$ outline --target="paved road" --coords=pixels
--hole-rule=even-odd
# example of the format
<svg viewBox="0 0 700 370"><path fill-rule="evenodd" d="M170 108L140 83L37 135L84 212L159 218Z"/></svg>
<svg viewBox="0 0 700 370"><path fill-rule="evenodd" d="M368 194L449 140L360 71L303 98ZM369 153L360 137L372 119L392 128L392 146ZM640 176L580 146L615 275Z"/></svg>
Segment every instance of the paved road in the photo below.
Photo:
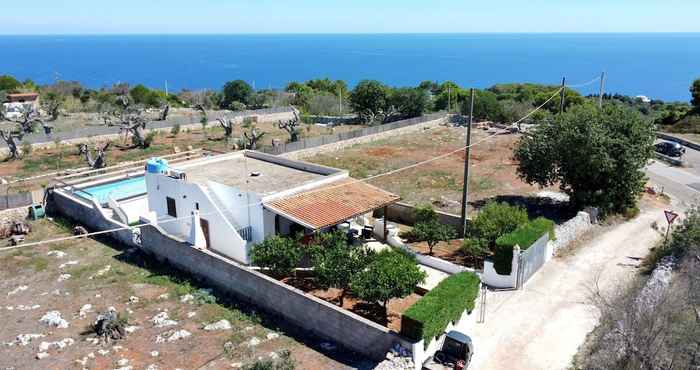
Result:
<svg viewBox="0 0 700 370"><path fill-rule="evenodd" d="M687 147L683 160L688 164L688 167L682 168L671 166L661 161L653 161L646 169L646 173L650 180L669 194L676 198L675 200L684 208L693 203L700 203L700 152Z"/></svg>
<svg viewBox="0 0 700 370"><path fill-rule="evenodd" d="M553 259L520 291L492 292L487 293L486 323L473 325L469 331L475 343L475 353L470 369L481 370L534 370L567 369L573 357L589 332L593 330L597 322L597 313L587 302L588 289L593 283L594 277L599 273L602 290L614 289L637 271L634 266L639 262L635 259L645 256L661 235L650 227L653 221L663 222L663 214L660 209L648 209L634 220L613 228L609 228L592 240L583 244L573 256Z"/></svg>

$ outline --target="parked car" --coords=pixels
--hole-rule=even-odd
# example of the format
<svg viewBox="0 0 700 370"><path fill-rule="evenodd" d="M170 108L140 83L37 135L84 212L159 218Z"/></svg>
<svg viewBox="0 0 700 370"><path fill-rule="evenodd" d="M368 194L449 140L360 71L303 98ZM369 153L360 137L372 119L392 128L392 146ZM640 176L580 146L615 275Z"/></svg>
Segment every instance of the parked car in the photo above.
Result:
<svg viewBox="0 0 700 370"><path fill-rule="evenodd" d="M684 147L680 144L676 142L665 141L658 143L655 146L656 152L672 157L681 157L686 151Z"/></svg>
<svg viewBox="0 0 700 370"><path fill-rule="evenodd" d="M433 356L424 362L422 369L425 370L463 370L468 368L473 352L473 345L470 337L461 332L452 330L445 335L440 351L439 349Z"/></svg>

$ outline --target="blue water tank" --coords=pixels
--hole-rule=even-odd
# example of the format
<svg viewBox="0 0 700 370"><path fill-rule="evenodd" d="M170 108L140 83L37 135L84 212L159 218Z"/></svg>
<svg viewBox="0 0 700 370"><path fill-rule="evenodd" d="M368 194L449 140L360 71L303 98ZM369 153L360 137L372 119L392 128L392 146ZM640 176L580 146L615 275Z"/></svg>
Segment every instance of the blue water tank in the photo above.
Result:
<svg viewBox="0 0 700 370"><path fill-rule="evenodd" d="M148 160L146 166L146 171L149 173L156 173L154 174L163 173L167 173L168 169L168 163L166 160L156 157L155 157Z"/></svg>

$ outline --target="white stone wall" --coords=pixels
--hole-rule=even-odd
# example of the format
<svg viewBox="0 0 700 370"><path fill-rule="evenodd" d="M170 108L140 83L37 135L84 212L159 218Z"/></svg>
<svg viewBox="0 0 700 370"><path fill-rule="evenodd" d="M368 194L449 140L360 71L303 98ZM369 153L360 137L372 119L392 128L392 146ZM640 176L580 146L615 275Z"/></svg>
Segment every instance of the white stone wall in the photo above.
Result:
<svg viewBox="0 0 700 370"><path fill-rule="evenodd" d="M579 212L576 216L563 224L556 226L555 232L556 240L552 241L553 249L554 251L566 246L575 240L587 231L591 229L593 226L590 215L585 212Z"/></svg>

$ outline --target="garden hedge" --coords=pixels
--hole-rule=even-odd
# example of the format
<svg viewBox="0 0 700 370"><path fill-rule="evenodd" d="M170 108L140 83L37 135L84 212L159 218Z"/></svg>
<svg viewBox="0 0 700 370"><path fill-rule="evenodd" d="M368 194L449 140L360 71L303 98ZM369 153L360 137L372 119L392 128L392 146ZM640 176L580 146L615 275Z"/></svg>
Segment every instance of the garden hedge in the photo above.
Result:
<svg viewBox="0 0 700 370"><path fill-rule="evenodd" d="M421 339L425 339L425 345L429 344L432 339L442 334L446 328L449 322L453 322L459 319L465 310L471 312L475 306L475 301L479 294L480 278L472 272L464 272L450 276L441 282L402 314L401 334L406 337L417 341Z"/></svg>
<svg viewBox="0 0 700 370"><path fill-rule="evenodd" d="M496 272L501 275L510 275L512 268L513 248L517 245L524 251L531 247L544 233L549 233L550 239L554 240L554 222L543 217L539 217L519 227L511 233L503 235L496 240L496 248L493 259Z"/></svg>

